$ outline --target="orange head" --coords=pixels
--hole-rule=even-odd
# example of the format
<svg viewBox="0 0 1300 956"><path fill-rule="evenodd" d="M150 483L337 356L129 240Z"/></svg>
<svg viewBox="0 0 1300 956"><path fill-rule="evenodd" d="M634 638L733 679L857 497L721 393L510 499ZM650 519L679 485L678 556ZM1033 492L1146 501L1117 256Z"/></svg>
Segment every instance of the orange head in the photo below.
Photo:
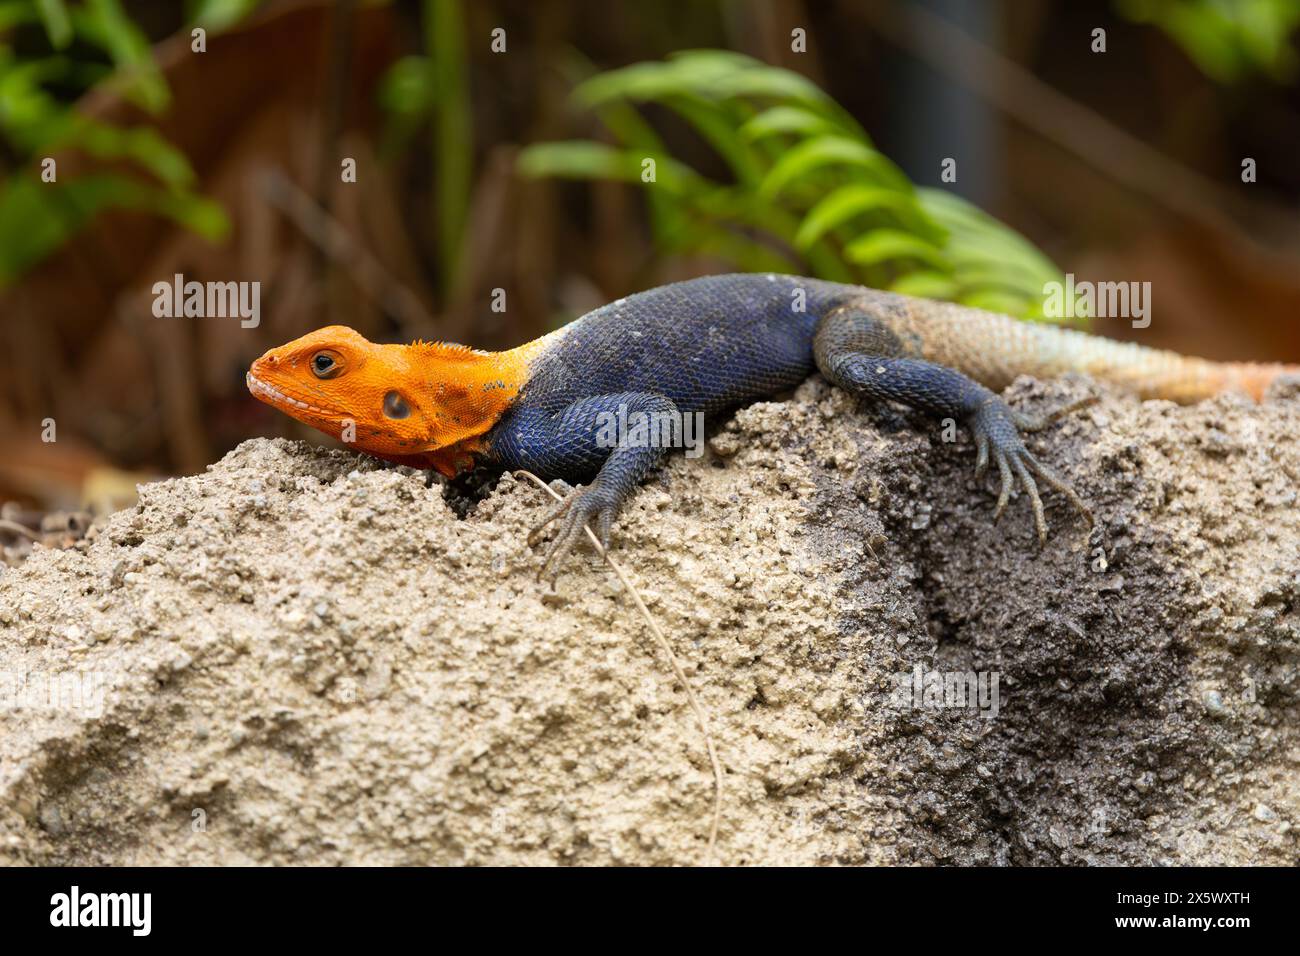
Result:
<svg viewBox="0 0 1300 956"><path fill-rule="evenodd" d="M464 465L462 454L480 449L476 439L490 428L517 394L524 375L523 366L509 353L494 355L455 345L418 342L410 346L374 344L350 328L330 325L267 352L253 363L245 381L256 398L358 449L380 457L428 466L450 474Z"/></svg>

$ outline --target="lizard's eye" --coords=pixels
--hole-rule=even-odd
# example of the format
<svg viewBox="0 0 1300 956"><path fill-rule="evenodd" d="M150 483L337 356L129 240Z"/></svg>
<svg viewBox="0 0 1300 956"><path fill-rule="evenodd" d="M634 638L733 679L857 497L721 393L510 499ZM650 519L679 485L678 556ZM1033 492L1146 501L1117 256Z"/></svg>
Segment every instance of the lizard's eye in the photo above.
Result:
<svg viewBox="0 0 1300 956"><path fill-rule="evenodd" d="M410 415L410 408L402 396L396 391L390 391L385 395L383 403L383 412L389 419L404 419Z"/></svg>
<svg viewBox="0 0 1300 956"><path fill-rule="evenodd" d="M333 378L342 371L342 363L340 357L335 353L328 351L322 351L315 354L311 361L311 368L316 377L323 379Z"/></svg>

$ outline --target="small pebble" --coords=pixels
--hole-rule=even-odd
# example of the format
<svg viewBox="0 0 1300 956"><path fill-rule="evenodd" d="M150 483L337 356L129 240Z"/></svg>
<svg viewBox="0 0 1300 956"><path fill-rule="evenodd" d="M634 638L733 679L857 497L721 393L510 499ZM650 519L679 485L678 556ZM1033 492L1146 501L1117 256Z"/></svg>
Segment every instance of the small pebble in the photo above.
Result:
<svg viewBox="0 0 1300 956"><path fill-rule="evenodd" d="M1277 817L1276 813L1269 807L1262 803L1258 803L1253 810L1253 815L1256 820L1265 823L1269 823L1275 821Z"/></svg>

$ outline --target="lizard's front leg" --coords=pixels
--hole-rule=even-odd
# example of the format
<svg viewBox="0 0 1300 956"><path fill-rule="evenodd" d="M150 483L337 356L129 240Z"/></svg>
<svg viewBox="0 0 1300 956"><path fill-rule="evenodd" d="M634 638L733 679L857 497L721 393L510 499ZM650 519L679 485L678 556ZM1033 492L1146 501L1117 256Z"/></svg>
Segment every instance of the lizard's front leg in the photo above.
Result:
<svg viewBox="0 0 1300 956"><path fill-rule="evenodd" d="M647 472L658 464L667 450L662 423L679 421L679 413L673 402L665 396L645 393L617 393L582 399L555 413L524 408L503 421L492 443L491 456L504 467L536 471L544 477L582 480L594 474L589 484L574 490L536 525L529 536L529 544L535 544L547 526L558 520L560 526L545 554L538 578L548 575L553 585L564 558L581 537L584 526L589 526L608 551L612 522Z"/></svg>

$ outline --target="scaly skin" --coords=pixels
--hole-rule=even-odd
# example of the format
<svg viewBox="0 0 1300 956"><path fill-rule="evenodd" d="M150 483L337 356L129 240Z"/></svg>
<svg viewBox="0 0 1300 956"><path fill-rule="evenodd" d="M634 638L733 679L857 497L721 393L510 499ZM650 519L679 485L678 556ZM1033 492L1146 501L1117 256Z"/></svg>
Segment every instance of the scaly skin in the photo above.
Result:
<svg viewBox="0 0 1300 956"><path fill-rule="evenodd" d="M996 394L1020 374L1047 377L1074 370L1127 388L1143 397L1189 402L1235 387L1259 399L1271 380L1300 366L1210 362L949 304L794 276L726 275L675 283L631 296L595 310L550 335L505 352L489 353L447 344L378 345L343 326L326 327L264 354L247 374L252 394L292 416L377 457L454 476L480 462L590 484L573 492L539 524L533 536L557 518L561 524L541 567L554 573L588 524L607 545L612 521L646 472L660 461L666 448L611 443L605 424L621 412L625 420L716 412L793 387L816 370L841 388L873 400L892 400L967 424L976 441L978 473L992 461L1002 478L995 519L1002 513L1016 479L1030 499L1040 542L1047 534L1036 478L1060 491L1090 520L1088 510L1066 483L1027 452L1019 433L1043 425L1014 411Z"/></svg>

